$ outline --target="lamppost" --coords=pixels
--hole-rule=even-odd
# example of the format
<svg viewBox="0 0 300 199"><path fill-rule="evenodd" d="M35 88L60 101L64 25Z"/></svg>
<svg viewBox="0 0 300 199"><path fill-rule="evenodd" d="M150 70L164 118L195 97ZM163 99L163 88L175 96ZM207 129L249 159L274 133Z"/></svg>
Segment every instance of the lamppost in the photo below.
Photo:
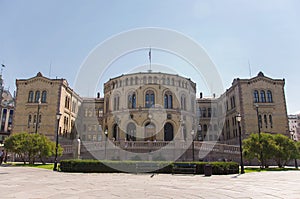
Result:
<svg viewBox="0 0 300 199"><path fill-rule="evenodd" d="M57 113L56 116L57 121L56 136L56 142L55 155L54 166L53 171L57 171L57 163L58 147L58 138L59 134L58 136L59 126L59 122L61 117L61 113Z"/></svg>
<svg viewBox="0 0 300 199"><path fill-rule="evenodd" d="M290 131L292 132L291 137L294 142L296 142L295 133L295 131L294 130ZM295 157L295 168L298 169L297 157L296 159Z"/></svg>
<svg viewBox="0 0 300 199"><path fill-rule="evenodd" d="M37 115L36 119L36 123L35 134L37 134L37 131L39 123L39 118L40 108L41 102L41 98L39 98L38 103Z"/></svg>
<svg viewBox="0 0 300 199"><path fill-rule="evenodd" d="M104 133L105 133L105 161L107 158L106 150L107 144L108 130L106 129Z"/></svg>
<svg viewBox="0 0 300 199"><path fill-rule="evenodd" d="M193 130L191 131L192 139L192 159L194 162L194 137L195 131Z"/></svg>
<svg viewBox="0 0 300 199"><path fill-rule="evenodd" d="M239 134L239 138L240 152L240 160L241 170L241 174L244 174L245 173L244 168L243 157L242 150L242 146L241 131L241 127L240 123L242 118L239 112L236 116L236 119L238 123Z"/></svg>
<svg viewBox="0 0 300 199"><path fill-rule="evenodd" d="M261 164L261 168L263 168L263 157L261 142L261 121L259 117L259 112L258 110L259 106L258 104L254 105L256 106L256 110L258 123L258 133L259 141L260 147L259 145L260 149L260 154Z"/></svg>

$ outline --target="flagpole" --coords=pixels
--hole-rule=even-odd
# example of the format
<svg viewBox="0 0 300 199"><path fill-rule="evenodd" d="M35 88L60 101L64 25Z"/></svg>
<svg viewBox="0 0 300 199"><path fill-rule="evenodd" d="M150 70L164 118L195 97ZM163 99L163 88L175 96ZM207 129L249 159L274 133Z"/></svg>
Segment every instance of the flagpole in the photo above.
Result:
<svg viewBox="0 0 300 199"><path fill-rule="evenodd" d="M152 72L151 67L151 48L150 46L149 53L149 58L150 66L150 70L147 72L151 73Z"/></svg>
<svg viewBox="0 0 300 199"><path fill-rule="evenodd" d="M3 64L1 64L1 75L2 77L3 69L5 66L4 64Z"/></svg>

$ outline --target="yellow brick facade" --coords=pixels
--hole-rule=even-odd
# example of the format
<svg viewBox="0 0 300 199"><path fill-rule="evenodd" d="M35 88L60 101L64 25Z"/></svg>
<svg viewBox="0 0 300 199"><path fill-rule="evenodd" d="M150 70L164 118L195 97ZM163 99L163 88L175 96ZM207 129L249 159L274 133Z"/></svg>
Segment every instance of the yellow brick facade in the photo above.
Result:
<svg viewBox="0 0 300 199"><path fill-rule="evenodd" d="M69 87L67 81L63 79L49 79L39 74L35 77L28 79L16 81L17 88L16 103L13 125L13 133L25 131L31 133L35 133L34 115L37 115L38 104L33 98L33 102L29 102L29 92L33 91L35 99L35 91L47 91L47 100L40 104L41 121L38 128L38 133L43 133L48 136L54 138L56 127L56 113L62 113L59 125L59 134L69 138L78 134L83 141L101 141L105 139L105 131L109 139L119 141L131 140L136 141L169 141L174 140L183 141L191 138L194 131L195 140L204 141L217 141L228 144L238 144L238 127L235 117L239 112L242 117L241 125L243 138L258 132L258 124L257 109L261 124L261 132L288 134L288 123L284 87L285 79L272 79L260 73L251 79L235 79L230 87L220 97L204 98L201 93L200 98L196 99L196 84L189 79L176 75L152 72L150 73L136 73L119 76L111 79L104 84L104 96L99 95L95 98L81 98ZM256 103L254 94L257 90L259 99ZM265 96L260 96L262 91ZM32 118L29 122L29 114Z"/></svg>
<svg viewBox="0 0 300 199"><path fill-rule="evenodd" d="M33 133L37 132L45 135L53 139L56 133L56 113L62 113L59 125L59 134L66 136L70 136L72 127L77 115L78 107L81 103L81 99L68 85L67 81L64 79L50 79L45 77L39 72L35 77L28 79L20 79L16 80L16 85L17 89L16 96L16 104L13 124L12 133L24 132ZM40 115L37 117L38 110Z"/></svg>

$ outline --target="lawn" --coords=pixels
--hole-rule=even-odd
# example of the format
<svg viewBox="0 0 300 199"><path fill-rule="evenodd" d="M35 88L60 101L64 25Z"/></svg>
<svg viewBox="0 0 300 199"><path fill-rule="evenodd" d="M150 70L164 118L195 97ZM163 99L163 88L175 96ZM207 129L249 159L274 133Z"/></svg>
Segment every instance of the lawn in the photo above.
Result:
<svg viewBox="0 0 300 199"><path fill-rule="evenodd" d="M35 165L30 164L16 163L8 163L6 164L11 164L12 166L27 167L32 167L46 169L52 170L54 166L54 165L53 163L47 164L33 164Z"/></svg>
<svg viewBox="0 0 300 199"><path fill-rule="evenodd" d="M295 170L299 170L295 168L280 168L276 167L270 168L263 168L263 169L256 167L246 167L245 169L245 173L258 172L273 171L286 171Z"/></svg>

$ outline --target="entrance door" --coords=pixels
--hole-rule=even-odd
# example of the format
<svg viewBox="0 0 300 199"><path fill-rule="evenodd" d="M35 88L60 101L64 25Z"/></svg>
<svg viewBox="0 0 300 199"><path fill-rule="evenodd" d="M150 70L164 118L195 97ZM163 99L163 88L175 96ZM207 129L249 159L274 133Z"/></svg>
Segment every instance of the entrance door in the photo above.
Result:
<svg viewBox="0 0 300 199"><path fill-rule="evenodd" d="M147 123L145 126L145 136L144 140L147 141L149 140L152 141L156 140L156 129L154 124L152 123Z"/></svg>
<svg viewBox="0 0 300 199"><path fill-rule="evenodd" d="M164 141L172 141L174 137L173 129L173 125L170 123L166 123L164 126Z"/></svg>

